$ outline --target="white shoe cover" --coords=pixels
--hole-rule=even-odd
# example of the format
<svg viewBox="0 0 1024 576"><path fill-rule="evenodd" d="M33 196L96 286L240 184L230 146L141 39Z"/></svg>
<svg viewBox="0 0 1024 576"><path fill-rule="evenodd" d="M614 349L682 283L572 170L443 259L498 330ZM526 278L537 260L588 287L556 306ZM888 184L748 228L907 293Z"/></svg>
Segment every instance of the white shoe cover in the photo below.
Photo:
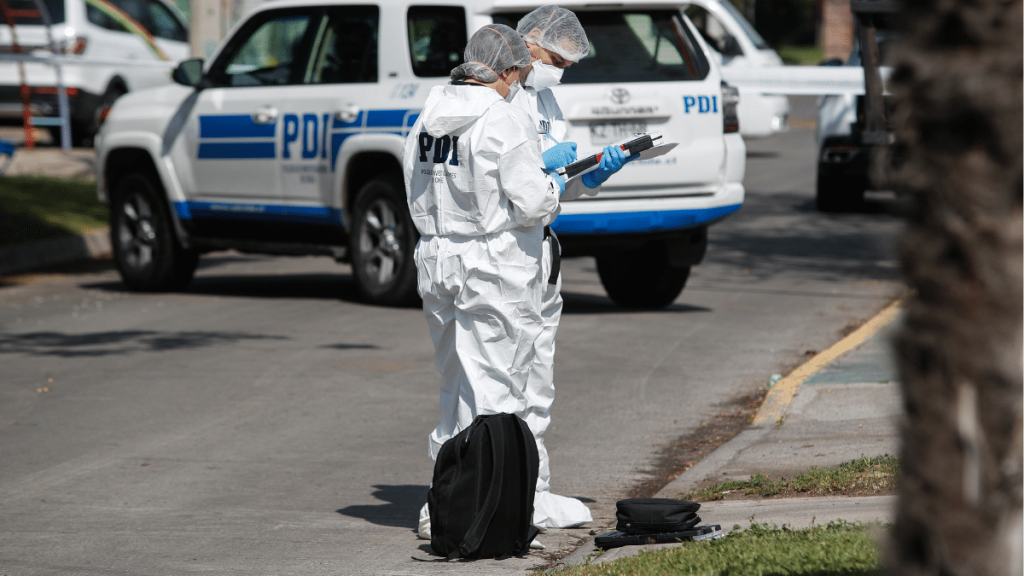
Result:
<svg viewBox="0 0 1024 576"><path fill-rule="evenodd" d="M592 521L592 517L589 510L583 503L576 499L554 494L548 491L542 491L535 494L533 524L541 529L552 528L573 528Z"/></svg>
<svg viewBox="0 0 1024 576"><path fill-rule="evenodd" d="M431 540L431 524L428 504L424 504L419 513L418 528L418 538L426 540Z"/></svg>
<svg viewBox="0 0 1024 576"><path fill-rule="evenodd" d="M535 539L531 541L530 546L531 549L542 550L546 548L546 546L541 543L535 538Z"/></svg>

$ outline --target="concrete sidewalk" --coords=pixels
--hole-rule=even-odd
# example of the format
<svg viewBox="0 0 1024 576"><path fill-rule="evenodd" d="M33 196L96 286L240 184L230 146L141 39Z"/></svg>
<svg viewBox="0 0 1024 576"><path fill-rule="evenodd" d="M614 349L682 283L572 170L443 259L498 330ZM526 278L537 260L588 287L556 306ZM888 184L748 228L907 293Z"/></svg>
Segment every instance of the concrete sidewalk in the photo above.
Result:
<svg viewBox="0 0 1024 576"><path fill-rule="evenodd" d="M894 361L890 351L891 336L897 325L898 307L894 306L885 310L856 332L795 371L805 371L804 377L791 391L778 414L770 412L781 407L775 401L786 392L771 390L759 415L760 423L751 426L686 471L658 493L657 497L680 498L706 483L749 479L753 474L793 477L814 467L827 468L865 456L898 455L898 426L902 408ZM718 524L728 533L736 525L746 529L751 521L802 528L840 519L853 522L893 522L895 496L844 497L839 496L720 501L703 503L699 514L703 524ZM673 545L626 546L610 550L589 562L603 562ZM588 556L600 553L591 540L562 560L563 565L585 563ZM832 357L820 360L831 352Z"/></svg>

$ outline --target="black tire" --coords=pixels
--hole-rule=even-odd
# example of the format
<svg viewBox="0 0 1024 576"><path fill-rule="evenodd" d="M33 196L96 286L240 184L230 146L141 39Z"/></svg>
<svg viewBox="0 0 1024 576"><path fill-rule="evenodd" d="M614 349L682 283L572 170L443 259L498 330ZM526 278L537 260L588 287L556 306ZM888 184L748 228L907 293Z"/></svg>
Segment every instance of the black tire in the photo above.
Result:
<svg viewBox="0 0 1024 576"><path fill-rule="evenodd" d="M861 209L864 205L864 195L867 185L862 179L854 177L843 177L824 173L819 165L816 187L816 206L819 211L833 213L851 212Z"/></svg>
<svg viewBox="0 0 1024 576"><path fill-rule="evenodd" d="M103 97L95 112L90 137L94 136L99 130L114 103L122 96L126 94L127 90L121 86L115 84L108 88Z"/></svg>
<svg viewBox="0 0 1024 576"><path fill-rule="evenodd" d="M124 282L130 289L140 291L170 291L183 289L190 283L198 262L198 251L183 248L178 241L162 187L152 174L144 172L130 173L117 181L110 206L111 214L111 239L115 262Z"/></svg>
<svg viewBox="0 0 1024 576"><path fill-rule="evenodd" d="M349 242L353 272L357 287L362 297L373 304L389 306L412 306L419 302L416 290L416 271L413 253L419 237L409 214L403 186L394 179L382 177L370 181L360 189L354 203Z"/></svg>
<svg viewBox="0 0 1024 576"><path fill-rule="evenodd" d="M621 307L636 309L661 309L671 304L677 298L684 288L690 272L690 266L674 267L670 265L666 249L663 244L652 244L643 248L601 256L597 257L597 270L603 286L611 299Z"/></svg>

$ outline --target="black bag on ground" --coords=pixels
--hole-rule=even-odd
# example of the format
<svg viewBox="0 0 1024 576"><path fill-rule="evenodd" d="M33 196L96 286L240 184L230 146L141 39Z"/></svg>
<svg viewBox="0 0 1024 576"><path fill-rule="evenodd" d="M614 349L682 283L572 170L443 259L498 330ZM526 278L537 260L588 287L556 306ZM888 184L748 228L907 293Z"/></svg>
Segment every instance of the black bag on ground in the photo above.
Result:
<svg viewBox="0 0 1024 576"><path fill-rule="evenodd" d="M498 558L525 554L538 530L532 526L534 499L539 468L539 460L535 438L524 421L511 413L477 417L470 426L443 444L436 459L428 500L431 522L431 547L435 553L450 558Z"/></svg>
<svg viewBox="0 0 1024 576"><path fill-rule="evenodd" d="M700 507L700 503L666 498L636 498L617 501L617 521L616 530L628 534L652 534L676 532L687 530L697 525L701 519L696 513Z"/></svg>

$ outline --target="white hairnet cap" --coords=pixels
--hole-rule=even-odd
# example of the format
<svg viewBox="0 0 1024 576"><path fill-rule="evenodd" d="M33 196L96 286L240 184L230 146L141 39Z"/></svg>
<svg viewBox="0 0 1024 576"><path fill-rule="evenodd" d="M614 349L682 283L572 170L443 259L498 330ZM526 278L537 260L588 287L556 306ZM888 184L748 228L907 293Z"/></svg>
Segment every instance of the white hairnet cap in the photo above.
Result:
<svg viewBox="0 0 1024 576"><path fill-rule="evenodd" d="M517 31L525 41L530 42L549 50L570 61L577 62L589 54L590 50L590 45L584 30L575 14L567 9L552 5L546 5L532 11L520 20L517 27Z"/></svg>
<svg viewBox="0 0 1024 576"><path fill-rule="evenodd" d="M490 83L498 80L497 75L512 67L524 67L530 64L531 58L528 50L520 35L508 26L500 24L493 24L484 27L473 34L466 47L464 55L466 62L452 70L450 76L451 80L461 80L467 77Z"/></svg>

